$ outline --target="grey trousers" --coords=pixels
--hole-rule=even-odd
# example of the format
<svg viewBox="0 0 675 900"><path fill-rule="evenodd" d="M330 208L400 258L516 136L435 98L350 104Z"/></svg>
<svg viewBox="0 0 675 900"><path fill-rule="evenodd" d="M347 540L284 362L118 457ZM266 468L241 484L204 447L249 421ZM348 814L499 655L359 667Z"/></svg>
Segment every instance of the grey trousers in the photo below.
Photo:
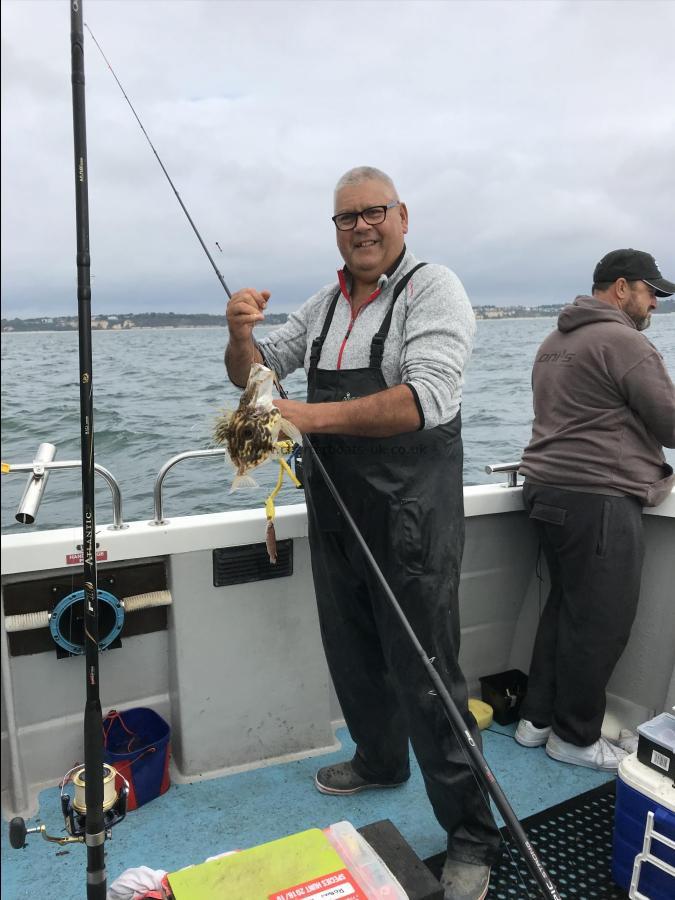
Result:
<svg viewBox="0 0 675 900"><path fill-rule="evenodd" d="M644 549L641 503L635 498L577 492L526 482L522 493L531 518L536 524L550 573L551 590L538 627L530 669L527 694L521 710L521 716L540 725L551 725L559 738L579 746L588 746L599 738L606 705L606 686L628 640L638 604Z"/></svg>

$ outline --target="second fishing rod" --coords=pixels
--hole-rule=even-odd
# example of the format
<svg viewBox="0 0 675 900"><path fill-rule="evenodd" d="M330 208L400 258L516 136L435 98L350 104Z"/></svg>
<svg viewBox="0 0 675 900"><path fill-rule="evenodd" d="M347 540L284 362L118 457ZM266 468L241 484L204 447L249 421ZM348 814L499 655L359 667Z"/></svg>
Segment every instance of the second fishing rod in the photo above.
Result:
<svg viewBox="0 0 675 900"><path fill-rule="evenodd" d="M368 563L414 648L441 702L452 729L470 764L475 776L496 804L530 872L542 895L553 900L560 900L560 895L538 857L499 784L478 747L445 684L419 641L372 553L309 437L304 435L305 451L310 453L341 514L357 541ZM90 28L86 26L121 91L211 264L229 300L233 296L197 229L128 96ZM280 395L284 400L289 397L277 381ZM485 802L489 805L489 800L483 794Z"/></svg>

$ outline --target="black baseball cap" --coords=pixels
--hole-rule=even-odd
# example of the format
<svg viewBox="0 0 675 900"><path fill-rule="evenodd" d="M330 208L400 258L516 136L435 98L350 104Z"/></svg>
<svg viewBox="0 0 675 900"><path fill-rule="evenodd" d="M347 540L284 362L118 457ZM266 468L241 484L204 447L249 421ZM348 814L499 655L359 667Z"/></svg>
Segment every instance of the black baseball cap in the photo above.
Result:
<svg viewBox="0 0 675 900"><path fill-rule="evenodd" d="M661 297L668 297L675 293L675 284L662 277L661 273L653 256L646 252L629 248L615 250L606 254L597 265L594 272L593 279L595 284L612 283L622 277L629 281L643 281L655 290L656 296Z"/></svg>

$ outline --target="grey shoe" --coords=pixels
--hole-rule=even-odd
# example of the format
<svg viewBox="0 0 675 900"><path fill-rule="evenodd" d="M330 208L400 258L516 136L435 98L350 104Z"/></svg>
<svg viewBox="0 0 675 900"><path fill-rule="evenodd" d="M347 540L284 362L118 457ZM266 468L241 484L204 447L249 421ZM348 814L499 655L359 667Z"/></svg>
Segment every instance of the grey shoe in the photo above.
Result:
<svg viewBox="0 0 675 900"><path fill-rule="evenodd" d="M603 771L616 772L622 759L629 754L620 747L613 744L601 736L598 741L586 747L578 746L564 741L552 731L546 745L546 752L550 757L559 761Z"/></svg>
<svg viewBox="0 0 675 900"><path fill-rule="evenodd" d="M515 740L521 745L525 747L534 747L543 746L547 741L551 733L551 727L537 728L529 720L521 719L518 724L515 734Z"/></svg>
<svg viewBox="0 0 675 900"><path fill-rule="evenodd" d="M315 786L321 793L333 795L347 795L373 788L391 788L401 786L405 781L390 783L378 783L363 778L353 769L351 761L347 761L319 769L315 776Z"/></svg>
<svg viewBox="0 0 675 900"><path fill-rule="evenodd" d="M441 883L444 889L444 900L483 900L487 895L490 876L490 867L486 865L479 865L452 859L446 858L441 875Z"/></svg>

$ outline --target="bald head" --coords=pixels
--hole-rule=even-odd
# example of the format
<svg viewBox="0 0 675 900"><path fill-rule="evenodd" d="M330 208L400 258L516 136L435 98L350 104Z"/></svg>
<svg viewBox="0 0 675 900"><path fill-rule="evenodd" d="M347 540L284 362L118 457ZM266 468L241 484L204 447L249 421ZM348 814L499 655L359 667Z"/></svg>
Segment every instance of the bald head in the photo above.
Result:
<svg viewBox="0 0 675 900"><path fill-rule="evenodd" d="M366 166L362 166L349 169L339 180L336 185L334 193L335 197L343 188L359 185L367 181L377 181L383 183L389 190L391 194L391 199L399 199L398 193L392 179L383 171L374 167Z"/></svg>

